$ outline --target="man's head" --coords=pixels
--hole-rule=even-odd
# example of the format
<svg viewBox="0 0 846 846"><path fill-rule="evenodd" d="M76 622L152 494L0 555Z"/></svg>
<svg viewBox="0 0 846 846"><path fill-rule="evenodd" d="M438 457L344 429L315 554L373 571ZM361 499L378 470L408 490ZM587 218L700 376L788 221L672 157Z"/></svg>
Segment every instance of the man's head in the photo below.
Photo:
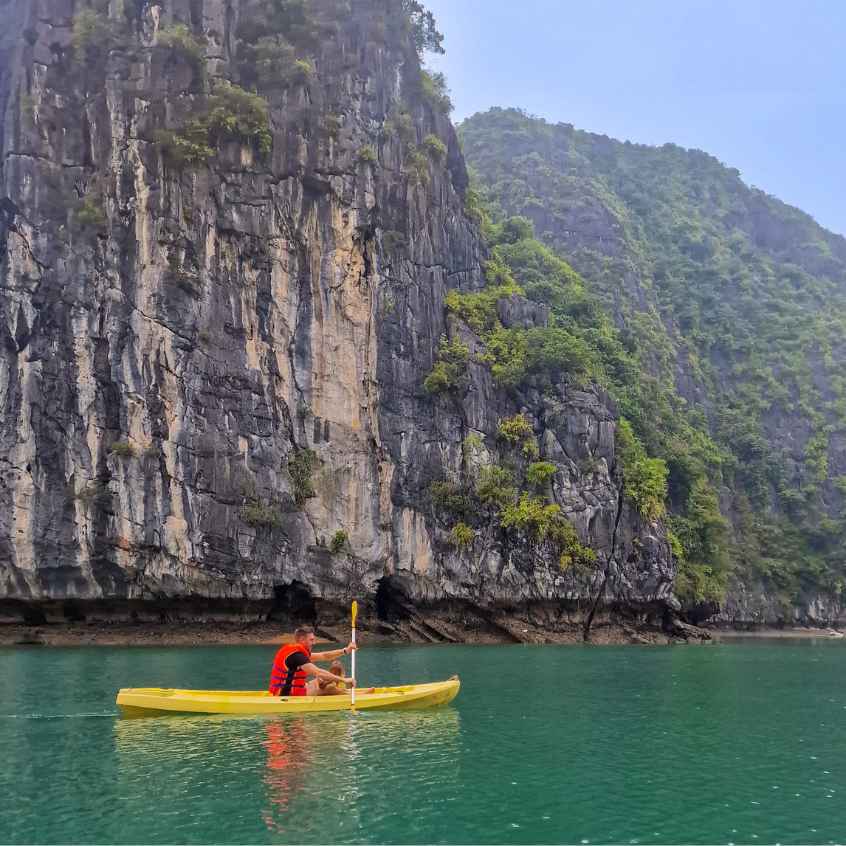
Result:
<svg viewBox="0 0 846 846"><path fill-rule="evenodd" d="M294 635L296 642L301 644L311 651L316 639L313 629L307 626L301 626L295 630Z"/></svg>

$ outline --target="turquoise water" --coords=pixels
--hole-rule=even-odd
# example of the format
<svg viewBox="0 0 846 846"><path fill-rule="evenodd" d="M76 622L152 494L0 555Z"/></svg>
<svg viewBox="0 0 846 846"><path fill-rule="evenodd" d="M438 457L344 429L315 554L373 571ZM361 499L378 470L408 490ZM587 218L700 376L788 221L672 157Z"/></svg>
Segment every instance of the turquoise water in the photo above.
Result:
<svg viewBox="0 0 846 846"><path fill-rule="evenodd" d="M459 646L362 649L358 673L361 683L428 682L459 672L464 687L453 705L429 711L266 719L174 717L124 721L115 718L114 693L120 686L264 687L272 647L0 649L0 842L7 843L585 843L798 843L846 841L846 644L813 641L656 648L645 647Z"/></svg>

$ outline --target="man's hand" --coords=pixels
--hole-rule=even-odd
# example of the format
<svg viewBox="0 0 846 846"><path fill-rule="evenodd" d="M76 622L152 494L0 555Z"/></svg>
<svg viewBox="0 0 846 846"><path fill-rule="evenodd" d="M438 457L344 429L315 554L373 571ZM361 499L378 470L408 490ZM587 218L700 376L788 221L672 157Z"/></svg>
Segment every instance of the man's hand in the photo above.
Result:
<svg viewBox="0 0 846 846"><path fill-rule="evenodd" d="M346 655L353 651L357 650L357 644L351 641L343 650Z"/></svg>
<svg viewBox="0 0 846 846"><path fill-rule="evenodd" d="M344 684L354 688L356 684L356 682L354 678L350 677L346 677L340 680L344 683Z"/></svg>

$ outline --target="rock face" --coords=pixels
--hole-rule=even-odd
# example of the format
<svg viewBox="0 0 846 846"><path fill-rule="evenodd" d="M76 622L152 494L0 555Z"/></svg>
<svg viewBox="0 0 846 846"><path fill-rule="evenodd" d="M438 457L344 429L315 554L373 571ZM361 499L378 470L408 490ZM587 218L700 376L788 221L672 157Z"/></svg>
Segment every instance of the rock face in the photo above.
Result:
<svg viewBox="0 0 846 846"><path fill-rule="evenodd" d="M179 162L164 132L181 132L224 79L247 86L243 33L265 7L236 0L111 1L94 11L74 0L4 0L0 58L0 595L13 615L40 602L106 605L121 615L185 597L185 607L321 617L356 595L386 619L431 606L458 626L466 613L523 615L543 607L545 626L577 625L602 584L601 609L659 616L670 606L674 567L661 524L644 524L621 498L614 448L615 412L600 391L561 388L558 396L506 396L496 390L485 367L471 362L469 388L462 397L434 400L422 389L442 337L468 331L446 323L444 297L449 289L481 288L483 247L462 206L467 174L451 123L424 84L407 21L394 5L372 0L314 3L316 37L285 79L257 85L268 104L270 143L225 127L202 138L212 146L200 161ZM497 422L523 408L545 458L557 464L550 494L597 556L594 568L562 570L556 558L524 538L492 528L460 551L449 542L450 522L431 504L432 481L462 482L476 463L498 455ZM500 304L501 319L527 325L546 320L542 309L517 298ZM467 457L468 434L477 434L479 456Z"/></svg>
<svg viewBox="0 0 846 846"><path fill-rule="evenodd" d="M846 610L837 598L820 592L809 592L803 595L800 602L788 602L781 600L769 584L761 581L748 585L737 579L723 604L719 607L695 609L691 616L700 624L706 623L710 626L738 629L795 626L815 628L835 626L842 627L846 622Z"/></svg>

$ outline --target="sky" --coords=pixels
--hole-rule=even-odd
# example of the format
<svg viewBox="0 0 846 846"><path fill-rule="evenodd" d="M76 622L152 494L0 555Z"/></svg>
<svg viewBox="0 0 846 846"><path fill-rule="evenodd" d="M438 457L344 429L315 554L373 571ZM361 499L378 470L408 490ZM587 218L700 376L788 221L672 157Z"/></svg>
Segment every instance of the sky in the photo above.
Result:
<svg viewBox="0 0 846 846"><path fill-rule="evenodd" d="M704 150L740 172L745 181L809 213L827 228L846 235L846 2L839 0L592 0L424 0L444 34L445 56L429 56L428 66L446 74L455 108L454 122L494 106L519 106L534 115L623 140L649 144L675 143Z"/></svg>

